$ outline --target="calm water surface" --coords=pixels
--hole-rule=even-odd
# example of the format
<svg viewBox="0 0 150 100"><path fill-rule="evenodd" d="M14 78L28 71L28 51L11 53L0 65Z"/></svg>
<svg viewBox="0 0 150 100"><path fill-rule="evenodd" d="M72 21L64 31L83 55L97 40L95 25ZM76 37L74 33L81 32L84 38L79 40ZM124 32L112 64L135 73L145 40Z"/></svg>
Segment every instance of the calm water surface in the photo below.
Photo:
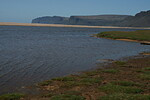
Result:
<svg viewBox="0 0 150 100"><path fill-rule="evenodd" d="M106 39L99 39L89 36L92 34L98 33L104 31L124 30L126 29L100 29L78 28L67 28L45 27L35 27L13 26L0 26L0 93L4 93L16 91L18 89L24 86L30 85L41 81L60 76L62 76L73 73L90 69L95 68L96 64L99 59L117 59L130 56L136 55L141 52L150 50L150 46L142 45L138 43L127 42L121 41L117 41ZM132 31L127 29L125 31Z"/></svg>

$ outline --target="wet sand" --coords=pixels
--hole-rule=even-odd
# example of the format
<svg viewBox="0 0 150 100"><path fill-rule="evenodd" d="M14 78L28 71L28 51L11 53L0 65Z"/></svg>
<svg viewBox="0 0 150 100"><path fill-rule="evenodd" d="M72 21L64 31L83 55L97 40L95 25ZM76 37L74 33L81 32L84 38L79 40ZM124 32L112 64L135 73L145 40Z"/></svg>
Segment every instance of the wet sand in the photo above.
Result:
<svg viewBox="0 0 150 100"><path fill-rule="evenodd" d="M117 40L124 41L133 42L144 43L148 45L150 45L150 42L148 41L141 41L128 39L115 39Z"/></svg>
<svg viewBox="0 0 150 100"><path fill-rule="evenodd" d="M56 24L44 24L30 23L22 23L8 22L0 22L0 26L36 26L51 27L72 27L87 28L115 28L130 29L150 29L150 27L123 27L109 26L93 26L79 25L70 25Z"/></svg>

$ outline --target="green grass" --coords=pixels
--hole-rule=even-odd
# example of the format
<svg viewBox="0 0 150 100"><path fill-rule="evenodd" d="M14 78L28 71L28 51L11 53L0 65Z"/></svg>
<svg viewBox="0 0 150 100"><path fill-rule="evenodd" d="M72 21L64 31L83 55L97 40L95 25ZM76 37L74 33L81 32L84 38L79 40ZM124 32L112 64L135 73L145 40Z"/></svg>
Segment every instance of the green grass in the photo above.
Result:
<svg viewBox="0 0 150 100"><path fill-rule="evenodd" d="M72 95L60 94L62 95L57 95L52 97L50 100L85 100L85 98L81 96L76 95Z"/></svg>
<svg viewBox="0 0 150 100"><path fill-rule="evenodd" d="M112 94L110 95L102 96L97 99L99 100L150 100L150 95L146 95L136 94Z"/></svg>
<svg viewBox="0 0 150 100"><path fill-rule="evenodd" d="M105 84L107 85L101 86L100 85L99 90L105 92L109 94L110 92L110 94L113 93L139 93L143 92L143 90L139 88L132 87L128 87L116 85L110 84Z"/></svg>
<svg viewBox="0 0 150 100"><path fill-rule="evenodd" d="M54 96L54 94L52 93L48 93L46 94L42 94L41 97L45 98Z"/></svg>
<svg viewBox="0 0 150 100"><path fill-rule="evenodd" d="M140 70L135 71L143 74L145 74L150 75L150 67L147 67Z"/></svg>
<svg viewBox="0 0 150 100"><path fill-rule="evenodd" d="M64 94L69 95L81 95L83 94L79 91L67 91L65 92L64 93Z"/></svg>
<svg viewBox="0 0 150 100"><path fill-rule="evenodd" d="M81 86L86 85L84 86L96 84L101 82L101 78L98 77L96 78L84 77L86 78L83 78L77 81L65 81L63 85L60 87L66 88L70 88L76 86Z"/></svg>
<svg viewBox="0 0 150 100"><path fill-rule="evenodd" d="M130 32L124 31L116 31L102 32L96 35L98 37L106 38L117 39L129 39L143 41L150 41L150 30L139 30L135 31L128 31Z"/></svg>
<svg viewBox="0 0 150 100"><path fill-rule="evenodd" d="M110 73L114 74L119 72L119 70L115 69L106 69L101 71L105 73Z"/></svg>
<svg viewBox="0 0 150 100"><path fill-rule="evenodd" d="M80 84L85 85L90 85L94 84L99 83L101 82L101 78L97 77L99 78L84 78L80 80Z"/></svg>
<svg viewBox="0 0 150 100"><path fill-rule="evenodd" d="M5 94L0 96L0 100L18 100L26 95L18 93L14 93L12 94Z"/></svg>
<svg viewBox="0 0 150 100"><path fill-rule="evenodd" d="M69 77L62 77L54 78L51 80L60 81L75 81L75 77L67 76Z"/></svg>
<svg viewBox="0 0 150 100"><path fill-rule="evenodd" d="M52 83L52 81L50 80L45 81L41 82L37 85L42 86L46 86Z"/></svg>
<svg viewBox="0 0 150 100"><path fill-rule="evenodd" d="M140 78L143 80L150 80L150 75L148 74L140 74L139 77Z"/></svg>
<svg viewBox="0 0 150 100"><path fill-rule="evenodd" d="M143 69L145 70L150 70L150 67L146 67L146 68Z"/></svg>
<svg viewBox="0 0 150 100"><path fill-rule="evenodd" d="M94 76L99 74L100 73L102 72L100 70L96 70L94 71L86 72L85 75L90 76Z"/></svg>
<svg viewBox="0 0 150 100"><path fill-rule="evenodd" d="M114 85L127 86L139 86L141 85L130 81L112 81L114 82L110 82Z"/></svg>
<svg viewBox="0 0 150 100"><path fill-rule="evenodd" d="M78 82L74 81L65 81L63 85L60 87L65 88L70 88L75 86L79 86L80 84Z"/></svg>
<svg viewBox="0 0 150 100"><path fill-rule="evenodd" d="M138 77L144 80L150 80L150 67L147 67L140 70L135 71L141 73Z"/></svg>
<svg viewBox="0 0 150 100"><path fill-rule="evenodd" d="M121 66L123 66L127 64L126 62L122 61L115 61L115 64Z"/></svg>

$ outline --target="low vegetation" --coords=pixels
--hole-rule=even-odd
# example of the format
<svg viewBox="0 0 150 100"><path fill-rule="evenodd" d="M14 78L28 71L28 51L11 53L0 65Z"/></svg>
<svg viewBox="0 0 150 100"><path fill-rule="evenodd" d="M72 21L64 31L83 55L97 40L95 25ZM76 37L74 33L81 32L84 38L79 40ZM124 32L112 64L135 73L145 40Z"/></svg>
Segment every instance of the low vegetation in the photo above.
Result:
<svg viewBox="0 0 150 100"><path fill-rule="evenodd" d="M96 34L96 37L108 38L113 39L128 39L142 41L150 41L150 30L138 30L136 31L128 31L130 32L124 31L116 31L102 32L98 34Z"/></svg>
<svg viewBox="0 0 150 100"><path fill-rule="evenodd" d="M53 100L85 100L85 98L81 96L75 95L68 95L62 94L60 95L54 96L50 99Z"/></svg>
<svg viewBox="0 0 150 100"><path fill-rule="evenodd" d="M25 95L24 94L14 93L12 94L5 94L0 96L0 100L19 100L19 99L24 97Z"/></svg>
<svg viewBox="0 0 150 100"><path fill-rule="evenodd" d="M98 100L150 100L150 95L146 95L136 94L122 94L118 93L120 94L112 94L104 96L99 97Z"/></svg>
<svg viewBox="0 0 150 100"><path fill-rule="evenodd" d="M129 94L134 93L139 93L143 92L143 90L139 88L126 86L115 85L111 84L107 84L103 86L101 86L100 85L99 90L104 92L108 94L119 93L125 93Z"/></svg>

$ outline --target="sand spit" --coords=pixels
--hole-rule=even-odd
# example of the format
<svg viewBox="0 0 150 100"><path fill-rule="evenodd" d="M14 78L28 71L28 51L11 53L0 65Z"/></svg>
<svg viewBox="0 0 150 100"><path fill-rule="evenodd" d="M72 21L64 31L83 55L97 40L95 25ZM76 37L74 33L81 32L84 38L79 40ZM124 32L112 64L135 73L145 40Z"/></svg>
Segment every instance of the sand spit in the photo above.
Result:
<svg viewBox="0 0 150 100"><path fill-rule="evenodd" d="M70 25L56 24L44 24L30 23L22 23L8 22L0 22L0 26L36 26L51 27L72 27L87 28L116 28L131 29L150 29L150 27L122 27L108 26L93 26L79 25Z"/></svg>

